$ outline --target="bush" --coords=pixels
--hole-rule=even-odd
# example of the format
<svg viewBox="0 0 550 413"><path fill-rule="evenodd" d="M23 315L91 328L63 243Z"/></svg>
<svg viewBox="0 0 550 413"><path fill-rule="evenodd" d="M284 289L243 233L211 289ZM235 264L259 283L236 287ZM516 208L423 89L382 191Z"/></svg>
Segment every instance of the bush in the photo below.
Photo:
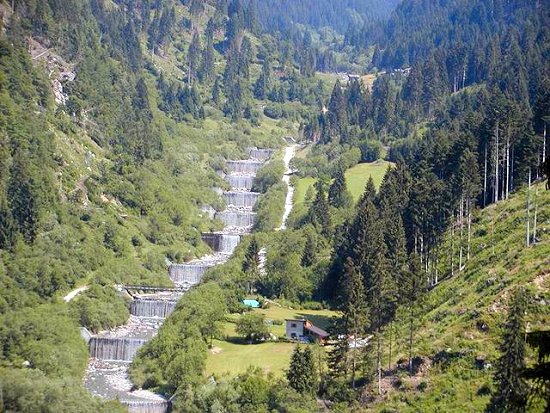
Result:
<svg viewBox="0 0 550 413"><path fill-rule="evenodd" d="M248 342L264 340L269 338L270 332L268 327L265 322L265 315L258 313L251 312L243 315L240 317L236 324L236 332L244 337Z"/></svg>
<svg viewBox="0 0 550 413"><path fill-rule="evenodd" d="M360 146L361 154L361 162L373 162L381 158L382 152L382 144L378 141L370 140L366 140L361 142Z"/></svg>
<svg viewBox="0 0 550 413"><path fill-rule="evenodd" d="M265 164L257 173L252 186L252 191L264 193L268 191L270 187L280 182L284 173L285 168L283 162L279 160L274 160Z"/></svg>
<svg viewBox="0 0 550 413"><path fill-rule="evenodd" d="M287 190L287 187L282 181L270 187L268 191L260 197L255 207L257 214L255 228L258 231L268 231L273 230L280 225L282 218Z"/></svg>
<svg viewBox="0 0 550 413"><path fill-rule="evenodd" d="M124 298L117 294L113 287L94 284L84 293L70 302L70 307L81 325L94 332L114 327L125 323L129 317L128 305Z"/></svg>

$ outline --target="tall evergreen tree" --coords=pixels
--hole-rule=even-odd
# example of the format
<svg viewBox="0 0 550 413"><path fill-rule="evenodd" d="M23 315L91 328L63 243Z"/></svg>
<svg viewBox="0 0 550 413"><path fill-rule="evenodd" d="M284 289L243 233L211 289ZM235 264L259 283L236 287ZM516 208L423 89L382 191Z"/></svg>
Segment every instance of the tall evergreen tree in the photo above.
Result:
<svg viewBox="0 0 550 413"><path fill-rule="evenodd" d="M336 208L348 207L353 203L351 195L347 189L344 173L342 168L338 167L333 177L334 181L329 188L328 195L328 201L330 205Z"/></svg>
<svg viewBox="0 0 550 413"><path fill-rule="evenodd" d="M521 287L514 291L510 302L507 319L501 341L500 346L501 355L497 363L494 377L497 384L497 390L493 395L485 412L491 413L504 412L517 413L526 411L528 387L522 375L525 369L525 313L527 306L527 292Z"/></svg>
<svg viewBox="0 0 550 413"><path fill-rule="evenodd" d="M252 293L254 284L258 281L259 273L260 260L259 251L260 249L257 241L255 237L253 237L246 251L244 260L242 264L242 269L246 276L247 287L246 287L249 293Z"/></svg>
<svg viewBox="0 0 550 413"><path fill-rule="evenodd" d="M292 353L289 369L287 373L287 379L291 387L300 393L307 394L315 394L317 391L317 370L316 370L311 349L307 345L302 351L299 345L297 345Z"/></svg>
<svg viewBox="0 0 550 413"><path fill-rule="evenodd" d="M271 88L272 79L271 78L271 70L269 58L266 56L262 65L262 70L254 86L254 96L258 99L262 100L266 99L269 92Z"/></svg>
<svg viewBox="0 0 550 413"><path fill-rule="evenodd" d="M424 275L418 255L412 253L409 259L408 272L402 273L399 280L400 303L405 306L408 319L408 359L409 371L412 376L413 370L413 363L414 337L415 330L422 310L424 296L427 291L425 282L423 278Z"/></svg>
<svg viewBox="0 0 550 413"><path fill-rule="evenodd" d="M328 107L328 115L329 135L331 139L338 139L342 142L346 142L346 138L345 134L347 130L348 122L346 102L344 94L342 90L342 86L339 80L337 80L333 88Z"/></svg>
<svg viewBox="0 0 550 413"><path fill-rule="evenodd" d="M313 203L308 213L309 221L320 230L321 234L326 237L330 236L331 226L331 220L329 206L328 202L325 195L324 184L319 180L315 185L316 191L316 195Z"/></svg>
<svg viewBox="0 0 550 413"><path fill-rule="evenodd" d="M206 43L205 48L203 52L203 57L202 62L199 73L199 77L202 81L206 82L210 82L214 78L215 74L215 52L213 42L214 44L214 23L212 19L210 19L207 25L206 32L205 31L206 39Z"/></svg>
<svg viewBox="0 0 550 413"><path fill-rule="evenodd" d="M351 258L347 257L344 267L344 272L339 290L340 295L339 302L339 308L342 312L342 319L346 338L350 336L352 346L350 352L351 374L352 387L355 388L356 378L357 361L359 351L357 343L357 339L362 338L366 330L368 323L368 310L365 297L365 291L361 276L356 270L355 266Z"/></svg>
<svg viewBox="0 0 550 413"><path fill-rule="evenodd" d="M187 58L187 79L188 85L191 85L193 81L196 77L200 62L200 56L201 50L200 37L198 31L195 31L193 35L192 41L189 48Z"/></svg>

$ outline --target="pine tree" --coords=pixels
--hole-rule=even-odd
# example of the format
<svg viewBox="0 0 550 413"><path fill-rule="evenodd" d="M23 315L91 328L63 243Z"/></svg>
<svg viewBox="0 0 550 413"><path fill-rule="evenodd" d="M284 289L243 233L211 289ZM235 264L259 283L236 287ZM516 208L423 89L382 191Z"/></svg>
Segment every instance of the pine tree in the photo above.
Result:
<svg viewBox="0 0 550 413"><path fill-rule="evenodd" d="M343 171L341 167L337 167L334 176L333 175L334 180L329 188L328 195L328 201L330 205L336 208L349 207L353 201L351 195L347 189L345 178Z"/></svg>
<svg viewBox="0 0 550 413"><path fill-rule="evenodd" d="M217 76L212 89L212 101L217 105L221 104L220 103L220 90L219 79Z"/></svg>
<svg viewBox="0 0 550 413"><path fill-rule="evenodd" d="M316 189L316 194L315 199L310 209L308 214L310 222L315 226L320 229L321 234L326 237L330 236L331 223L329 207L325 194L324 186L322 182L318 181L315 185Z"/></svg>
<svg viewBox="0 0 550 413"><path fill-rule="evenodd" d="M527 342L529 346L537 350L538 354L536 363L531 367L525 369L524 372L523 377L529 380L532 384L529 392L531 397L542 399L546 403L545 413L550 411L550 330L544 331L534 331L527 333Z"/></svg>
<svg viewBox="0 0 550 413"><path fill-rule="evenodd" d="M213 44L214 40L214 23L212 19L210 19L207 26L206 31L206 45L203 54L203 58L199 73L199 77L201 81L210 82L214 78L215 74L215 53Z"/></svg>
<svg viewBox="0 0 550 413"><path fill-rule="evenodd" d="M187 75L187 79L188 85L191 85L193 80L196 78L196 73L200 63L200 57L201 49L200 38L199 34L196 30L193 35L192 41L188 51L187 60L188 71Z"/></svg>
<svg viewBox="0 0 550 413"><path fill-rule="evenodd" d="M342 312L342 320L346 337L353 337L353 344L350 352L352 388L355 388L355 383L358 353L357 344L357 339L362 337L366 330L368 319L368 310L366 304L365 291L361 276L356 270L355 266L351 258L348 257L344 266L344 273L341 280L339 301L340 303L339 308Z"/></svg>
<svg viewBox="0 0 550 413"><path fill-rule="evenodd" d="M386 256L387 252L382 229L382 223L377 209L372 201L366 196L362 203L358 204L357 214L350 230L349 243L351 250L351 257L364 278L365 293L370 311L371 328L377 338L377 365L379 388L381 393L382 329L387 323L393 320L396 302L396 286L390 275Z"/></svg>
<svg viewBox="0 0 550 413"><path fill-rule="evenodd" d="M34 241L37 233L38 221L39 217L37 197L34 190L34 180L27 168L23 157L18 154L13 157L13 163L10 169L10 173L11 177L8 186L7 192L9 205L13 222L26 241L30 243ZM7 222L9 228L9 215L6 215Z"/></svg>
<svg viewBox="0 0 550 413"><path fill-rule="evenodd" d="M348 121L346 103L345 97L342 91L341 81L337 80L334 86L328 106L328 115L329 133L332 139L339 138L341 142L346 142L346 138L345 134L348 125Z"/></svg>
<svg viewBox="0 0 550 413"><path fill-rule="evenodd" d="M508 412L513 413L517 413L526 411L527 394L528 387L522 375L525 369L525 343L524 339L525 331L525 322L524 318L527 305L527 296L526 291L522 288L518 288L512 295L506 323L500 345L501 355L496 365L496 369L494 377L498 387L487 407L486 412L495 413Z"/></svg>
<svg viewBox="0 0 550 413"><path fill-rule="evenodd" d="M257 99L263 100L267 98L268 93L271 88L271 82L272 84L271 75L271 71L269 59L267 56L264 60L261 73L254 85L254 94Z"/></svg>
<svg viewBox="0 0 550 413"><path fill-rule="evenodd" d="M423 278L423 274L420 261L418 255L413 253L409 259L409 268L407 273L403 273L399 280L401 304L405 306L408 317L408 330L409 335L408 344L409 359L408 361L410 374L412 375L413 363L412 364L413 356L415 324L417 322L422 309L423 299L426 292L426 284Z"/></svg>
<svg viewBox="0 0 550 413"><path fill-rule="evenodd" d="M315 394L317 391L317 373L311 349L307 347L302 351L298 344L295 348L291 357L291 361L287 375L287 379L291 387L300 393L305 394Z"/></svg>
<svg viewBox="0 0 550 413"><path fill-rule="evenodd" d="M0 204L0 249L10 250L15 244L17 229L14 222L11 212L6 201L2 201Z"/></svg>
<svg viewBox="0 0 550 413"><path fill-rule="evenodd" d="M301 267L310 267L314 264L316 257L315 258L316 252L316 244L314 239L311 234L307 234L306 238L306 242L302 256L301 261Z"/></svg>

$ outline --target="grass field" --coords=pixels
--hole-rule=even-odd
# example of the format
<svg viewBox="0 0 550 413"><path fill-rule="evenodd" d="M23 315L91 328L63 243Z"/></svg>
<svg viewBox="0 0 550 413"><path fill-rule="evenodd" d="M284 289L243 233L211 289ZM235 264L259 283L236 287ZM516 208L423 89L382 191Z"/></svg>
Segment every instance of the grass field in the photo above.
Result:
<svg viewBox="0 0 550 413"><path fill-rule="evenodd" d="M260 367L267 373L272 373L276 376L282 376L288 367L292 351L295 347L295 343L279 342L268 342L257 344L242 344L237 341L238 337L235 331L235 322L240 316L235 314L230 316L224 326L224 331L228 340L213 340L213 347L208 354L205 372L207 376L236 376L245 372L249 367L254 366ZM253 311L265 314L267 320L279 320L283 321L288 318L306 318L310 320L316 325L322 328L327 328L331 317L336 316L335 312L328 310L296 310L272 305L269 309L258 309ZM285 323L281 325L272 325L269 330L277 337L285 336Z"/></svg>
<svg viewBox="0 0 550 413"><path fill-rule="evenodd" d="M379 188L388 166L390 162L383 160L379 160L371 163L362 163L355 166L345 172L347 186L353 197L354 201L358 200L363 192L366 184L370 176L373 178L376 188ZM295 190L294 201L296 206L304 202L308 188L314 185L317 179L310 177L306 177L299 180Z"/></svg>

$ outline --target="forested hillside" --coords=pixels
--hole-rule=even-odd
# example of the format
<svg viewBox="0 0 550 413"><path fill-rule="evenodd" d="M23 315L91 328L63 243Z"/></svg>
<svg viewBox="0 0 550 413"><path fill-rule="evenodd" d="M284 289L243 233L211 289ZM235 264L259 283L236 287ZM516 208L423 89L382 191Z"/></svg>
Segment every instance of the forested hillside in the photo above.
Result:
<svg viewBox="0 0 550 413"><path fill-rule="evenodd" d="M262 25L270 30L286 31L296 24L306 25L316 29L329 27L342 34L350 28L367 24L389 16L399 2L396 0L387 1L375 0L364 1L350 0L335 2L325 0L317 1L308 0L299 2L288 0L279 1L273 0L255 2L257 14Z"/></svg>
<svg viewBox="0 0 550 413"><path fill-rule="evenodd" d="M247 159L249 147L279 149L295 138L300 146L287 179L297 189L305 188L283 231L272 231L281 224L287 186L280 181L284 171L280 153L258 171L250 189L258 192L254 233L243 237L231 260L207 271L201 284L184 295L155 338L140 350L130 369L134 388L152 390L167 398L176 412L263 411L292 412L339 411L545 411L547 351L550 201L545 180L550 179L547 128L550 118L550 4L548 0L309 1L233 0L0 0L0 404L8 412L124 412L119 401L105 402L92 397L81 384L89 354L78 330L82 325L93 333L124 324L129 316L129 301L112 286L124 283L171 287L166 267L213 253L200 234L224 228L207 213L227 207L217 191L231 189L222 177L231 159ZM285 322L243 306L244 298L256 298L266 312L270 306L304 317L321 309L335 317L317 315L330 334L325 346L298 345L281 371L268 371L263 364L241 375L204 377L208 358L216 355L215 339L249 351L252 345L259 361L288 350L289 341L270 332ZM366 176L353 182L367 182L365 188L351 188L350 172L383 160L389 166L379 186ZM88 289L68 304L61 297L79 285Z"/></svg>

